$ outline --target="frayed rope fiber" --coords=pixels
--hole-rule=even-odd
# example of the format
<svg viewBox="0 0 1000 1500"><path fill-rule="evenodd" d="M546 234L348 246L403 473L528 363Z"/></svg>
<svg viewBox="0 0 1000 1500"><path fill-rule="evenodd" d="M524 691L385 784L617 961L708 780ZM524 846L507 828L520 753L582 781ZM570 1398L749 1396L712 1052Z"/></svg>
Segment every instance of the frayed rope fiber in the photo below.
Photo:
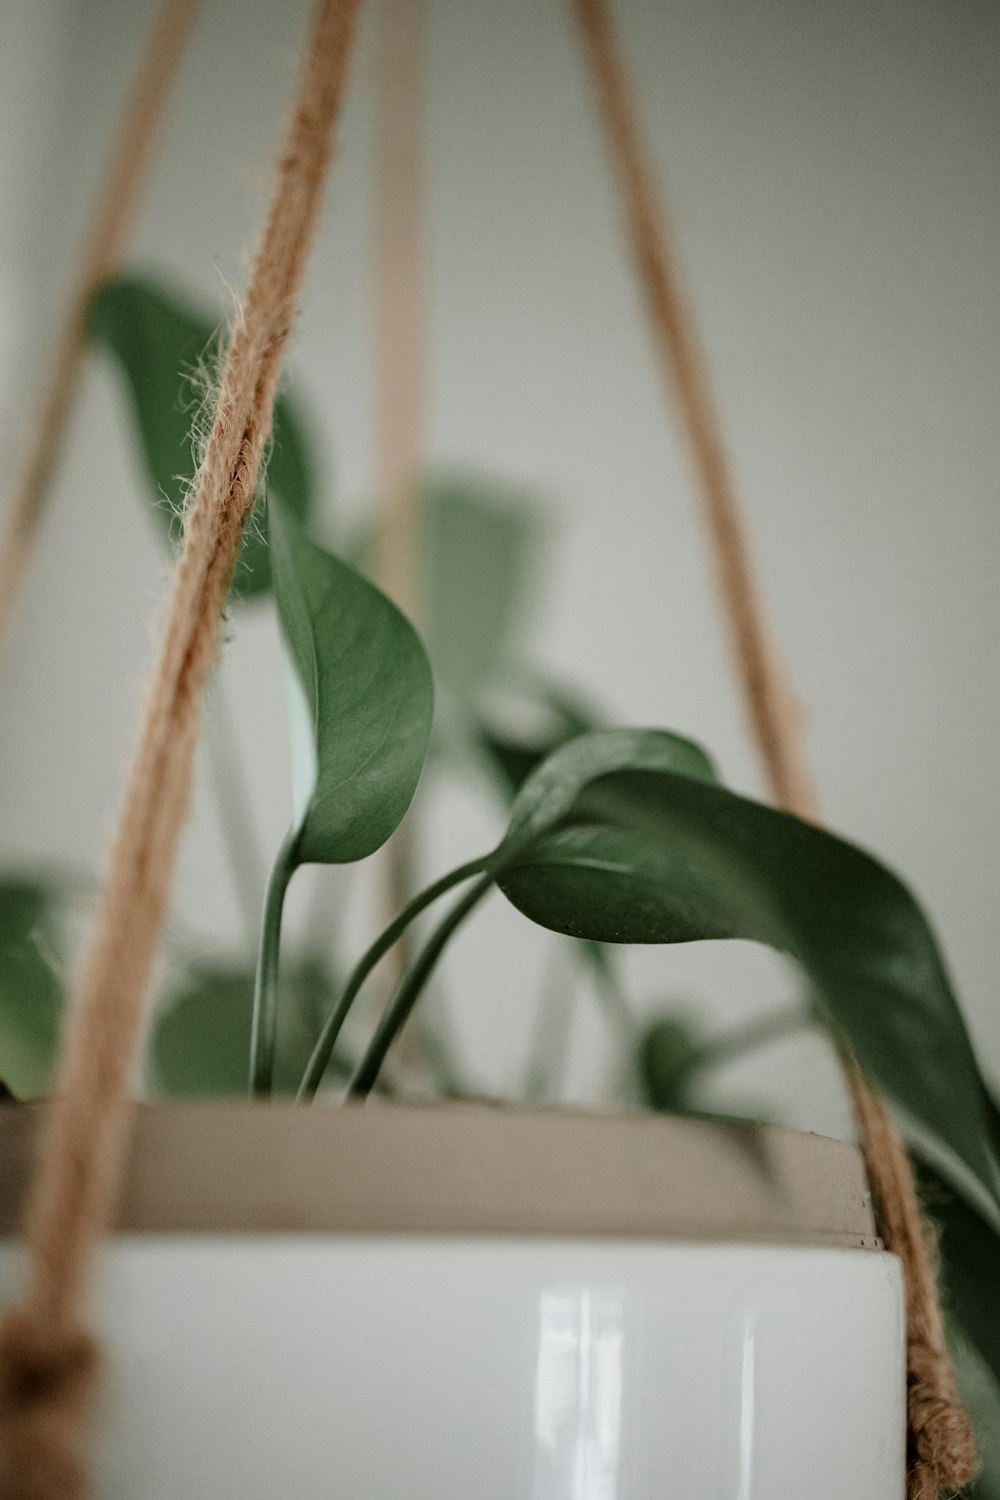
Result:
<svg viewBox="0 0 1000 1500"><path fill-rule="evenodd" d="M82 1500L87 1495L86 1424L98 1367L97 1347L84 1329L83 1310L98 1242L112 1221L132 1118L128 1084L148 1033L145 995L189 798L201 705L244 524L253 505L279 374L304 268L316 229L334 122L339 111L359 0L322 0L316 14L272 204L225 358L211 431L186 514L183 550L176 569L159 656L149 690L94 932L71 994L54 1101L49 1111L26 1217L27 1280L21 1303L0 1325L0 1500Z"/></svg>
<svg viewBox="0 0 1000 1500"><path fill-rule="evenodd" d="M669 391L677 397L699 484L700 500L753 733L777 803L807 820L817 821L817 805L795 708L768 631L739 506L694 325L681 294L651 176L641 146L629 85L606 0L570 0L593 78L656 348ZM907 1306L908 1445L908 1500L934 1500L962 1489L975 1475L978 1467L970 1423L957 1399L954 1369L946 1346L932 1237L920 1214L911 1164L884 1106L840 1042L840 1051L885 1244L902 1262Z"/></svg>

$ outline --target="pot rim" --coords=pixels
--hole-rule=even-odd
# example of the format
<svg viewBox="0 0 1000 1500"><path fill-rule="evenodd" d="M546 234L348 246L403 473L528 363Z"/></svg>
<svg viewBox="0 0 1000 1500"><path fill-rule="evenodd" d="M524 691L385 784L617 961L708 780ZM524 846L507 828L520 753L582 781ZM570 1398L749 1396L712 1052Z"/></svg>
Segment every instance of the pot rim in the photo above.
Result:
<svg viewBox="0 0 1000 1500"><path fill-rule="evenodd" d="M641 1114L483 1104L389 1103L334 1107L240 1101L186 1101L139 1105L116 1228L123 1232L248 1234L281 1232L343 1234L549 1237L764 1243L880 1250L863 1160L856 1146L775 1126ZM42 1105L0 1107L0 1234L16 1230L44 1111Z"/></svg>

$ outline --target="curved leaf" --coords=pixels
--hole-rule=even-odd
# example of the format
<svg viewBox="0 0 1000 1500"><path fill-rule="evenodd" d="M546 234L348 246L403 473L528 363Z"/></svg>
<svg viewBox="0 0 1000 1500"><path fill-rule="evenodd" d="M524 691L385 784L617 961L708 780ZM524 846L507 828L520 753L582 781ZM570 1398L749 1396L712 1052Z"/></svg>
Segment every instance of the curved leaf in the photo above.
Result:
<svg viewBox="0 0 1000 1500"><path fill-rule="evenodd" d="M631 830L610 826L585 824L562 829L532 845L498 884L512 904L540 925L568 935L606 943L676 943L741 936L731 915L721 907L715 890L700 880L685 851L674 851L642 838Z"/></svg>
<svg viewBox="0 0 1000 1500"><path fill-rule="evenodd" d="M433 685L425 652L412 626L385 596L345 564L308 540L294 520L272 507L270 514L274 587L282 627L307 703L314 735L316 775L295 839L295 863L345 863L362 859L382 845L404 816L419 782L428 746L433 714Z"/></svg>
<svg viewBox="0 0 1000 1500"><path fill-rule="evenodd" d="M733 936L762 942L788 953L803 966L834 1025L842 1029L868 1073L960 1158L993 1196L998 1194L997 1158L991 1138L991 1108L949 980L929 926L908 890L876 860L831 834L671 767L653 772L647 736L636 731L631 744L643 773L624 778L627 795L618 796L609 770L617 742L619 767L629 768L630 740L603 733L574 741L532 774L515 803L510 830L501 848L509 855L529 833L539 837L561 821L571 825L523 854L524 877L514 872L522 859L501 870L499 885L527 916L557 930L612 941L616 927L627 928L632 941L648 919L647 940L657 940L675 924L680 940ZM644 906L628 920L626 904L633 891L644 891ZM651 886L661 877L664 887L654 899ZM606 821L587 829L592 814Z"/></svg>
<svg viewBox="0 0 1000 1500"><path fill-rule="evenodd" d="M150 497L162 527L175 543L181 538L183 501L196 467L192 428L196 426L207 382L215 374L220 350L220 327L212 320L150 279L130 275L113 278L96 290L88 306L86 324L90 343L106 348L114 357L125 379L150 485ZM267 468L266 487L294 515L304 520L312 509L312 483L301 424L288 397L279 396L274 409L273 440ZM232 587L234 596L248 598L267 592L271 583L271 569L263 522L263 504L260 500L248 521Z"/></svg>
<svg viewBox="0 0 1000 1500"><path fill-rule="evenodd" d="M674 772L697 780L716 781L715 768L705 751L695 743L660 729L609 729L581 735L559 748L527 777L513 803L509 828L500 849L508 849L548 831L572 812L579 811L582 795L605 790L597 784L614 773L655 773ZM629 782L619 781L609 788L613 800L620 790L627 795Z"/></svg>

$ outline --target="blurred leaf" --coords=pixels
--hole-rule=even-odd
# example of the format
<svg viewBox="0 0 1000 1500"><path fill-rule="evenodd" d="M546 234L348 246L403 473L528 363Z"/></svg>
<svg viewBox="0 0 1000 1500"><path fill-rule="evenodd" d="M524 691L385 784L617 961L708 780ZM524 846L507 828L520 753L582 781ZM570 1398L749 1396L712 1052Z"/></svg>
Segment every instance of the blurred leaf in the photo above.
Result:
<svg viewBox="0 0 1000 1500"><path fill-rule="evenodd" d="M59 933L56 919L57 897L39 881L8 875L0 879L0 1078L16 1097L24 1099L44 1095L49 1089L63 1003L62 985L52 964L59 947Z"/></svg>
<svg viewBox="0 0 1000 1500"><path fill-rule="evenodd" d="M990 1104L932 932L915 901L898 879L862 851L800 820L730 793L707 779L708 761L693 747L649 731L606 731L572 741L531 774L515 800L509 833L500 848L500 886L525 915L556 931L607 941L640 939L645 920L649 940L739 937L765 943L793 956L805 969L829 1018L846 1034L867 1073L961 1159L993 1197L999 1193ZM517 850L560 824L568 825L529 847L515 864ZM609 771L629 771L619 788ZM608 820L595 829L584 825L596 815ZM641 903L637 917L630 915L630 901Z"/></svg>
<svg viewBox="0 0 1000 1500"><path fill-rule="evenodd" d="M545 733L519 736L483 721L476 730L477 743L496 773L502 789L509 797L513 797L531 772L552 753L573 738L598 728L592 711L562 689L535 679L528 697L548 718L549 724Z"/></svg>
<svg viewBox="0 0 1000 1500"><path fill-rule="evenodd" d="M87 311L87 332L91 343L106 348L115 358L126 382L150 485L150 497L161 525L175 543L181 539L184 498L196 467L192 435L202 406L206 379L214 378L220 351L220 325L150 279L122 275L106 282L94 293ZM275 404L272 447L267 467L266 487L294 516L305 520L312 508L312 485L306 440L290 399L280 396ZM263 503L260 499L247 525L232 587L234 596L249 598L269 591L271 572L265 533Z"/></svg>
<svg viewBox="0 0 1000 1500"><path fill-rule="evenodd" d="M927 1213L938 1228L940 1253L947 1305L995 1377L1000 1382L1000 1236L994 1228L946 1183L937 1171L921 1159L917 1164L918 1185Z"/></svg>
<svg viewBox="0 0 1000 1500"><path fill-rule="evenodd" d="M424 577L420 615L435 676L462 700L473 701L505 665L528 587L540 537L539 509L522 495L475 481L445 479L427 486L424 499L425 531Z"/></svg>
<svg viewBox="0 0 1000 1500"><path fill-rule="evenodd" d="M1000 1387L962 1329L948 1319L948 1342L956 1369L959 1398L972 1421L982 1471L973 1483L961 1492L965 1500L1000 1500Z"/></svg>
<svg viewBox="0 0 1000 1500"><path fill-rule="evenodd" d="M295 840L296 863L345 863L362 859L382 845L404 816L418 784L427 751L433 714L433 686L427 657L413 627L386 597L345 564L309 541L291 518L272 509L270 520L275 591L282 628L309 707L316 753L316 778Z"/></svg>
<svg viewBox="0 0 1000 1500"><path fill-rule="evenodd" d="M496 773L504 794L509 798L514 795L534 768L565 740L559 739L551 743L535 741L523 741L482 728L478 733L478 742Z"/></svg>
<svg viewBox="0 0 1000 1500"><path fill-rule="evenodd" d="M193 966L169 999L155 1025L151 1053L153 1076L159 1089L167 1095L218 1097L246 1095L249 1064L254 970L231 965L208 963ZM319 1019L333 992L333 981L323 965L314 960L288 964L283 975L283 1000L274 1090L281 1094L294 1094L318 1034Z"/></svg>
<svg viewBox="0 0 1000 1500"><path fill-rule="evenodd" d="M703 1058L704 1038L689 1022L673 1017L664 1017L653 1023L642 1036L639 1046L638 1070L644 1098L652 1109L670 1113L684 1113L691 1101L691 1085Z"/></svg>
<svg viewBox="0 0 1000 1500"><path fill-rule="evenodd" d="M529 591L541 532L538 507L516 491L476 480L446 478L423 485L419 514L421 519L422 569L418 587L418 619L436 680L466 704L474 702L507 664L524 600ZM368 577L377 569L374 526L367 522L345 549L345 556Z"/></svg>

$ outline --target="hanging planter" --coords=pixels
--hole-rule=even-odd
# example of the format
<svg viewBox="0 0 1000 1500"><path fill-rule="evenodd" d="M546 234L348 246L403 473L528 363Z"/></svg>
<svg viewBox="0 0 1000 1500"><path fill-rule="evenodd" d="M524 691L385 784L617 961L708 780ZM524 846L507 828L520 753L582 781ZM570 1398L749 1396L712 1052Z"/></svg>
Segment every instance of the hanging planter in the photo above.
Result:
<svg viewBox="0 0 1000 1500"><path fill-rule="evenodd" d="M883 1500L903 1494L904 1314L899 1263L879 1246L859 1153L844 1144L767 1127L507 1109L391 1105L363 1111L195 1104L141 1108L115 1234L106 1251L97 1305L111 1366L96 1459L97 1492L106 1500L169 1500L199 1492L220 1500L268 1500L280 1493L325 1500L332 1484L357 1500L406 1494L417 1500L654 1498L669 1486L706 1500L794 1494L800 1500ZM39 1112L27 1109L0 1113L0 1229L16 1226Z"/></svg>
<svg viewBox="0 0 1000 1500"><path fill-rule="evenodd" d="M512 742L473 714L462 733L507 781L508 815L500 841L414 894L341 982L311 974L321 1012L304 1048L282 1033L291 979L281 951L285 893L302 865L352 865L384 846L406 816L431 745L435 674L457 687L403 613L356 567L312 539L310 467L291 404L274 399L337 114L357 0L323 0L264 238L222 362L215 412L184 519L182 556L94 937L76 984L51 1108L0 1111L0 1231L25 1223L27 1275L0 1331L0 1500L72 1500L86 1493L85 1415L97 1360L81 1314L99 1236L109 1234L97 1302L111 1367L95 1461L108 1497L326 1495L533 1496L535 1500L650 1500L668 1487L705 1500L902 1500L930 1500L974 1469L909 1164L876 1087L904 1108L954 1196L945 1260L960 1266L971 1234L993 1238L1000 1199L996 1116L930 928L907 889L873 858L821 829L755 592L708 395L660 236L605 12L597 0L576 4L607 116L656 331L682 396L753 722L780 811L730 792L701 746L660 728L599 729L550 694L560 729L543 742ZM534 924L574 938L599 970L609 945L739 938L765 944L796 961L843 1060L863 1149L755 1125L474 1107L358 1106L383 1085L383 1066L456 930L494 890ZM295 678L301 768L294 817L268 882L252 989L205 974L149 1027L144 999L187 805L201 703L226 605L272 595ZM176 403L177 369L218 352L199 319L144 282L126 277L90 290L85 331L114 355L128 379L154 495L183 495L174 469L188 426ZM132 1060L146 1049L159 1076L221 1090L236 1055L258 1104L127 1107ZM344 1053L345 1022L377 963L421 934L364 1049ZM650 1056L649 1091L655 1104L690 1107L675 1083L691 1062ZM334 1068L350 1109L271 1105L273 1093L295 1091L302 1105L330 1086ZM964 1328L988 1363L997 1353L971 1318ZM265 498L257 479L270 433L276 438ZM995 1305L996 1291L976 1279L973 1306ZM39 1050L14 1054L31 1078Z"/></svg>

